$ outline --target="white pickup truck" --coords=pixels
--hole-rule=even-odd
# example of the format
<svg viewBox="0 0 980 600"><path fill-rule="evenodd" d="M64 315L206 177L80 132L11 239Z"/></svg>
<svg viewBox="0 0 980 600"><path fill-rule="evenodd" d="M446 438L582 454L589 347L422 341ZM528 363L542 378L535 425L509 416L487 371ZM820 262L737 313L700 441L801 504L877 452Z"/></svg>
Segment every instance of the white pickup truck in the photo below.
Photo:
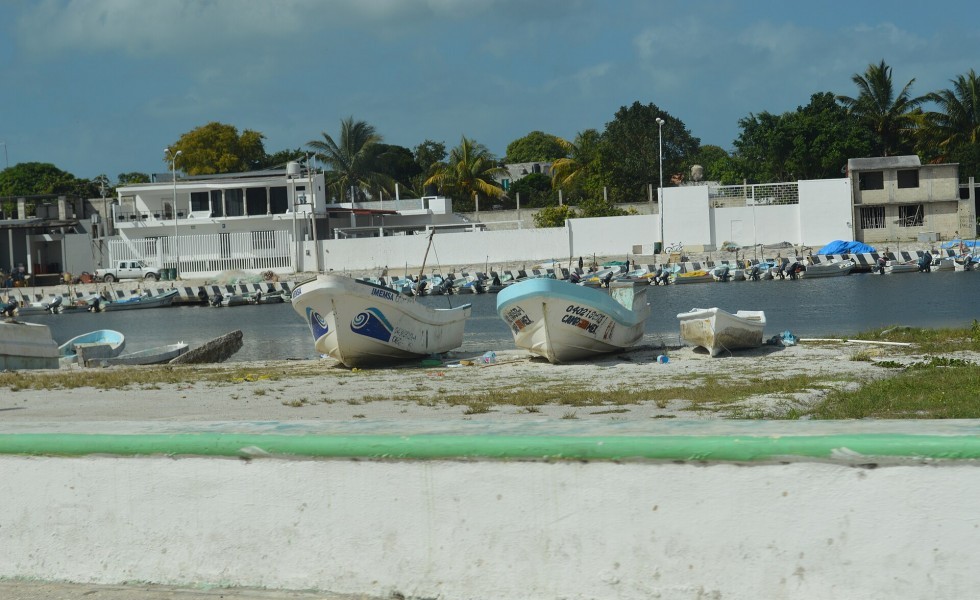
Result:
<svg viewBox="0 0 980 600"><path fill-rule="evenodd" d="M96 270L95 275L97 279L109 282L125 279L143 279L156 281L160 279L160 272L159 268L147 266L143 261L133 260L122 260L117 262L115 266Z"/></svg>

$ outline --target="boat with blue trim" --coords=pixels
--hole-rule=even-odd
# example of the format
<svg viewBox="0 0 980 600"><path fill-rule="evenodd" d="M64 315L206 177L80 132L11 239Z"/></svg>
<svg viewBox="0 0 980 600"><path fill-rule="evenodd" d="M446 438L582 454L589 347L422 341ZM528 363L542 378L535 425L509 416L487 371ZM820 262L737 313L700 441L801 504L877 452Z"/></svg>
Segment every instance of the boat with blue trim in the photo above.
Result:
<svg viewBox="0 0 980 600"><path fill-rule="evenodd" d="M444 353L462 345L465 321L471 313L471 304L465 304L455 308L437 309L421 304L413 297L381 285L336 275L321 275L299 284L292 292L292 304L297 313L305 319L310 328L316 350L337 360L349 367L374 366Z"/></svg>
<svg viewBox="0 0 980 600"><path fill-rule="evenodd" d="M601 354L623 350L637 343L643 336L644 325L650 313L645 294L650 285L612 281L608 290L590 288L561 280L541 278L527 280L510 286L498 293L497 312L510 328L517 346L554 363L560 363L584 359Z"/></svg>

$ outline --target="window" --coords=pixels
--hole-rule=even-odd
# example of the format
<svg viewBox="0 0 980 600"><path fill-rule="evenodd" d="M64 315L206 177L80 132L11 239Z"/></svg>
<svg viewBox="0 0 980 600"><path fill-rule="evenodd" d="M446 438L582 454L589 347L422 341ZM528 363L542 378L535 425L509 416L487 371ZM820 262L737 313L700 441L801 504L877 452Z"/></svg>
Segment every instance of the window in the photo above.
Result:
<svg viewBox="0 0 980 600"><path fill-rule="evenodd" d="M210 208L212 217L223 217L224 213L221 190L210 190L210 202L211 204Z"/></svg>
<svg viewBox="0 0 980 600"><path fill-rule="evenodd" d="M897 173L897 188L919 188L919 170L899 170Z"/></svg>
<svg viewBox="0 0 980 600"><path fill-rule="evenodd" d="M288 208L288 201L287 190L285 186L281 186L279 187L274 187L270 189L270 212L273 214L283 214L287 212Z"/></svg>
<svg viewBox="0 0 980 600"><path fill-rule="evenodd" d="M246 188L246 207L247 215L265 215L267 212L267 196L265 188Z"/></svg>
<svg viewBox="0 0 980 600"><path fill-rule="evenodd" d="M861 219L861 227L863 230L872 229L880 229L885 228L885 211L883 206L872 206L870 207L862 207L860 215Z"/></svg>
<svg viewBox="0 0 980 600"><path fill-rule="evenodd" d="M859 172L859 190L878 190L884 188L883 181L883 172L879 171Z"/></svg>
<svg viewBox="0 0 980 600"><path fill-rule="evenodd" d="M225 202L226 216L233 217L244 216L244 195L242 189L227 189L225 192Z"/></svg>
<svg viewBox="0 0 980 600"><path fill-rule="evenodd" d="M206 191L202 191L198 192L191 192L190 196L191 198L191 212L210 212L209 197L209 193Z"/></svg>
<svg viewBox="0 0 980 600"><path fill-rule="evenodd" d="M919 227L923 226L923 214L924 212L922 204L917 204L913 205L907 205L899 206L899 227Z"/></svg>

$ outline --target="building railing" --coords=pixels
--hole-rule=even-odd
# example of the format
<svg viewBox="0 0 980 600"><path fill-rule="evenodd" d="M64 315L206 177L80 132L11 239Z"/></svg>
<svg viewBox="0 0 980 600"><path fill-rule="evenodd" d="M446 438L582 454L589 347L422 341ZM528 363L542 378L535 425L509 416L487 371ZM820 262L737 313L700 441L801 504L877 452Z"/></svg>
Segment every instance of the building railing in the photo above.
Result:
<svg viewBox="0 0 980 600"><path fill-rule="evenodd" d="M782 183L737 185L709 187L709 197L712 207L716 208L731 207L742 207L752 205L790 205L799 203L799 197L798 184L794 182Z"/></svg>
<svg viewBox="0 0 980 600"><path fill-rule="evenodd" d="M173 236L144 239L109 239L109 263L113 264L120 260L141 260L150 265L165 268L176 268L184 277L205 276L226 271L293 270L295 248L289 231L257 231L220 234L180 235L178 248ZM179 266L177 255L179 249Z"/></svg>

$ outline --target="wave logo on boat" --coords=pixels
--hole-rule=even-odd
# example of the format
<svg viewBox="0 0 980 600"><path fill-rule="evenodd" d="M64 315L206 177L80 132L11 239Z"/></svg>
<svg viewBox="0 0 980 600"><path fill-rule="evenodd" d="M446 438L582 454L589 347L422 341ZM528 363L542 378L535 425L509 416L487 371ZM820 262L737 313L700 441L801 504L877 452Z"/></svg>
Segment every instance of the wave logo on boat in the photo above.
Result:
<svg viewBox="0 0 980 600"><path fill-rule="evenodd" d="M313 337L314 340L317 340L328 333L329 328L323 316L308 307L306 310L308 319Z"/></svg>
<svg viewBox="0 0 980 600"><path fill-rule="evenodd" d="M376 308L372 307L356 315L351 324L351 328L353 332L385 342L389 342L392 336L393 328L381 311Z"/></svg>

